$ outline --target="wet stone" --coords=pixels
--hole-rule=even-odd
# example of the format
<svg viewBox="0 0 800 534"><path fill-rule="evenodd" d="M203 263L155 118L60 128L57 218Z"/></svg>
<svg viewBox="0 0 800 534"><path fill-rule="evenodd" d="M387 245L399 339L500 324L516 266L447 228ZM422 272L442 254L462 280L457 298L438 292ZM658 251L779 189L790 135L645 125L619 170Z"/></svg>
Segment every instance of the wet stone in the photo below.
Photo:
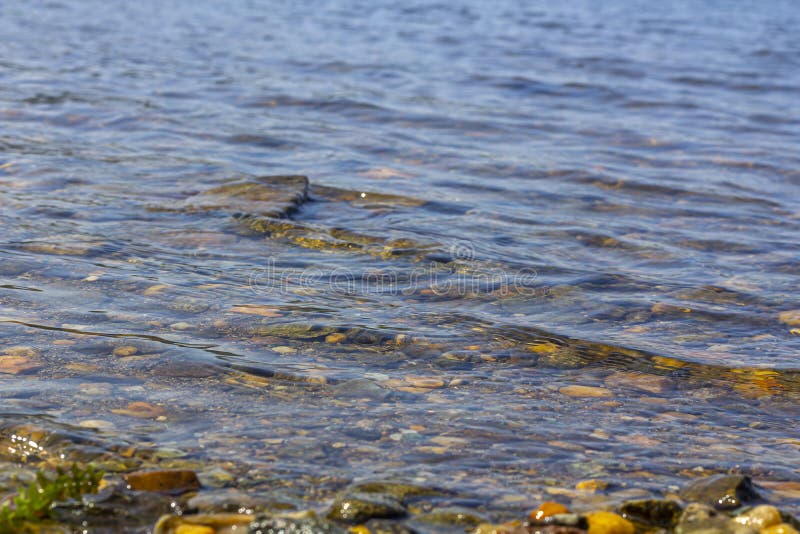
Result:
<svg viewBox="0 0 800 534"><path fill-rule="evenodd" d="M330 334L336 333L337 329L333 327L327 327L314 325L309 323L293 322L289 323L265 324L255 327L252 334L259 336L270 336L291 339L297 339L308 340L320 338L324 338Z"/></svg>
<svg viewBox="0 0 800 534"><path fill-rule="evenodd" d="M671 529L675 527L680 519L683 509L676 501L666 500L647 499L647 500L628 501L622 504L619 509L624 517L636 523L643 525Z"/></svg>
<svg viewBox="0 0 800 534"><path fill-rule="evenodd" d="M418 497L447 495L444 491L432 488L399 482L392 482L373 481L358 484L352 488L353 492L366 493L370 494L375 493L388 495L404 503L411 499Z"/></svg>
<svg viewBox="0 0 800 534"><path fill-rule="evenodd" d="M184 360L185 361L170 361L158 366L154 369L154 373L160 376L180 378L206 378L219 374L220 370L213 365L208 363Z"/></svg>
<svg viewBox="0 0 800 534"><path fill-rule="evenodd" d="M140 471L127 474L125 478L128 484L132 490L157 492L180 493L199 489L201 485L195 472L190 470L168 470Z"/></svg>
<svg viewBox="0 0 800 534"><path fill-rule="evenodd" d="M169 303L168 308L179 313L190 314L198 314L207 311L210 307L209 303L203 300L195 298L179 298Z"/></svg>
<svg viewBox="0 0 800 534"><path fill-rule="evenodd" d="M588 534L634 534L635 528L632 522L614 513L603 511L599 511L586 514L586 518L588 522Z"/></svg>
<svg viewBox="0 0 800 534"><path fill-rule="evenodd" d="M259 177L227 184L213 188L187 199L184 209L188 211L198 211L215 210L222 211L236 215L246 215L270 217L283 217L290 214L298 206L306 200L308 192L308 180L305 176L295 175L276 175Z"/></svg>
<svg viewBox="0 0 800 534"><path fill-rule="evenodd" d="M375 518L382 519L400 518L406 515L406 511L400 502L391 496L377 493L354 492L336 500L326 516L328 519L353 524L359 524Z"/></svg>
<svg viewBox="0 0 800 534"><path fill-rule="evenodd" d="M257 517L249 524L248 534L346 534L346 530L326 520L319 518L312 514L302 517L278 517L266 515Z"/></svg>
<svg viewBox="0 0 800 534"><path fill-rule="evenodd" d="M382 432L375 429L355 427L345 428L342 433L346 436L355 440L364 441L376 441L382 439Z"/></svg>
<svg viewBox="0 0 800 534"><path fill-rule="evenodd" d="M375 400L384 400L392 393L381 387L371 380L365 379L351 379L335 385L332 389L334 393L337 397L350 398L363 398Z"/></svg>
<svg viewBox="0 0 800 534"><path fill-rule="evenodd" d="M546 518L558 514L564 514L569 513L568 508L562 504L556 502L548 501L541 504L529 513L529 520L536 522L540 522Z"/></svg>
<svg viewBox="0 0 800 534"><path fill-rule="evenodd" d="M243 532L251 524L252 516L243 514L229 513L221 513L219 514L205 514L177 516L173 515L162 516L156 524L152 534L214 534L218 532Z"/></svg>
<svg viewBox="0 0 800 534"><path fill-rule="evenodd" d="M721 474L708 477L693 481L680 491L680 497L687 501L693 501L710 505L718 509L734 509L744 504L760 500L761 496L749 476L741 475L727 475Z"/></svg>
<svg viewBox="0 0 800 534"><path fill-rule="evenodd" d="M486 522L487 518L469 509L458 507L448 507L437 509L430 512L418 515L413 518L413 522L425 523L435 525L448 525L464 527L475 527L480 524Z"/></svg>

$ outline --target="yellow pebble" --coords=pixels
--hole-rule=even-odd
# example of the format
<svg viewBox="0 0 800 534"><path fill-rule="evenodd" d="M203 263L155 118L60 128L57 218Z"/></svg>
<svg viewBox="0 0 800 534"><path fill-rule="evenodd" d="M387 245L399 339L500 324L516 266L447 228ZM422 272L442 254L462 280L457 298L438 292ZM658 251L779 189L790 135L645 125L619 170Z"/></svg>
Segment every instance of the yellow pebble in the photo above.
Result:
<svg viewBox="0 0 800 534"><path fill-rule="evenodd" d="M216 530L211 527L203 525L185 525L179 525L174 531L175 534L215 534Z"/></svg>
<svg viewBox="0 0 800 534"><path fill-rule="evenodd" d="M529 513L529 520L534 521L540 521L552 515L570 513L567 507L559 503L551 501L545 501Z"/></svg>
<svg viewBox="0 0 800 534"><path fill-rule="evenodd" d="M346 335L342 333L333 333L326 336L325 341L328 343L340 343L346 340Z"/></svg>
<svg viewBox="0 0 800 534"><path fill-rule="evenodd" d="M635 527L631 522L616 514L609 512L599 511L590 513L586 515L589 527L588 534L634 534Z"/></svg>
<svg viewBox="0 0 800 534"><path fill-rule="evenodd" d="M735 517L734 520L738 523L758 529L762 529L780 524L782 520L780 512L776 507L769 505L761 505L755 507L748 511Z"/></svg>
<svg viewBox="0 0 800 534"><path fill-rule="evenodd" d="M113 356L124 357L134 355L138 353L138 348L131 346L123 346L113 349Z"/></svg>
<svg viewBox="0 0 800 534"><path fill-rule="evenodd" d="M367 527L362 525L357 525L359 526L350 527L348 531L352 534L371 534L371 532Z"/></svg>
<svg viewBox="0 0 800 534"><path fill-rule="evenodd" d="M605 490L608 486L607 482L601 480L591 479L581 481L576 484L576 489L581 490L593 492Z"/></svg>
<svg viewBox="0 0 800 534"><path fill-rule="evenodd" d="M785 523L774 525L760 530L760 534L798 534L798 532L792 525Z"/></svg>

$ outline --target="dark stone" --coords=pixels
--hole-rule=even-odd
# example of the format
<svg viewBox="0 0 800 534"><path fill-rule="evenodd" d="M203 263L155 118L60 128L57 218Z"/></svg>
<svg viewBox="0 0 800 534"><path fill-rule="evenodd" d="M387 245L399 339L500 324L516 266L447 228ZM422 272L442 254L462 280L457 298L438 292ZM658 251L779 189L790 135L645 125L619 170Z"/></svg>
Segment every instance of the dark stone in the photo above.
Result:
<svg viewBox="0 0 800 534"><path fill-rule="evenodd" d="M355 524L363 523L371 519L390 519L403 517L407 514L405 509L399 501L389 495L374 493L351 493L335 501L326 516L329 519L346 523Z"/></svg>
<svg viewBox="0 0 800 534"><path fill-rule="evenodd" d="M399 482L391 482L374 481L361 483L353 487L352 491L360 493L388 495L399 501L404 503L408 500L417 497L447 495L444 491L432 488Z"/></svg>
<svg viewBox="0 0 800 534"><path fill-rule="evenodd" d="M346 534L345 530L334 524L312 515L308 517L302 518L273 517L268 515L257 516L250 525L248 531L249 534Z"/></svg>
<svg viewBox="0 0 800 534"><path fill-rule="evenodd" d="M414 517L414 521L435 525L470 527L474 528L482 523L487 523L488 519L468 509L459 507L447 507L434 510L430 512L418 515Z"/></svg>
<svg viewBox="0 0 800 534"><path fill-rule="evenodd" d="M221 370L213 365L205 362L198 362L187 360L181 361L171 361L157 366L153 371L160 376L180 378L204 378L220 374Z"/></svg>
<svg viewBox="0 0 800 534"><path fill-rule="evenodd" d="M381 387L371 380L365 379L351 379L335 385L332 388L334 395L341 398L363 398L375 400L383 400L389 396L390 392Z"/></svg>
<svg viewBox="0 0 800 534"><path fill-rule="evenodd" d="M356 427L348 427L343 430L343 434L350 438L361 441L376 441L382 439L382 434L379 430Z"/></svg>
<svg viewBox="0 0 800 534"><path fill-rule="evenodd" d="M636 523L648 526L660 527L670 529L674 528L681 516L683 509L678 503L670 500L664 500L649 499L645 500L627 501L620 506L620 513L626 518Z"/></svg>
<svg viewBox="0 0 800 534"><path fill-rule="evenodd" d="M737 508L745 504L763 500L749 476L741 475L729 475L719 474L694 481L680 491L680 496L685 500L707 504L721 510L728 510Z"/></svg>

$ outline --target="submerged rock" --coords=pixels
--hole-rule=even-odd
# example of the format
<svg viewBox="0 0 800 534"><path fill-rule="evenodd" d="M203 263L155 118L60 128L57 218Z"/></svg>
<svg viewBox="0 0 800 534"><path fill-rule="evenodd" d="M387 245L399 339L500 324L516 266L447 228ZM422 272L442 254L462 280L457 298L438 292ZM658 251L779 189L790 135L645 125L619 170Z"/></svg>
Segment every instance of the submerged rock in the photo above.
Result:
<svg viewBox="0 0 800 534"><path fill-rule="evenodd" d="M469 509L458 507L447 507L434 510L430 512L418 515L413 518L415 522L425 523L435 525L470 527L475 527L487 521L486 518Z"/></svg>
<svg viewBox="0 0 800 534"><path fill-rule="evenodd" d="M448 494L445 491L433 488L400 482L391 482L373 481L371 482L366 482L355 485L352 489L353 492L373 494L384 494L392 497L403 503L415 497L434 496L440 496Z"/></svg>
<svg viewBox="0 0 800 534"><path fill-rule="evenodd" d="M127 474L125 478L131 489L139 491L148 491L178 493L199 489L201 485L195 472L190 470L156 470L152 471L140 471Z"/></svg>
<svg viewBox="0 0 800 534"><path fill-rule="evenodd" d="M326 520L319 518L314 513L305 513L303 514L296 514L289 516L278 516L264 515L256 517L249 525L248 534L346 534L346 531L340 527Z"/></svg>
<svg viewBox="0 0 800 534"><path fill-rule="evenodd" d="M172 515L162 516L156 524L152 534L213 534L219 531L237 532L242 531L250 525L253 519L251 515L237 514L199 514L178 516Z"/></svg>
<svg viewBox="0 0 800 534"><path fill-rule="evenodd" d="M184 206L184 211L210 211L214 210L243 215L277 217L286 217L308 198L308 180L305 176L295 175L278 175L276 176L264 176L242 181L235 182L216 187L187 199Z"/></svg>
<svg viewBox="0 0 800 534"><path fill-rule="evenodd" d="M346 523L355 524L363 523L371 519L386 519L399 518L406 515L406 511L402 504L392 496L378 493L366 493L356 492L347 495L335 501L326 516L329 519Z"/></svg>
<svg viewBox="0 0 800 534"><path fill-rule="evenodd" d="M726 475L722 474L708 477L694 481L680 491L680 496L685 500L707 504L721 510L737 508L744 504L754 502L762 499L750 477L743 475Z"/></svg>

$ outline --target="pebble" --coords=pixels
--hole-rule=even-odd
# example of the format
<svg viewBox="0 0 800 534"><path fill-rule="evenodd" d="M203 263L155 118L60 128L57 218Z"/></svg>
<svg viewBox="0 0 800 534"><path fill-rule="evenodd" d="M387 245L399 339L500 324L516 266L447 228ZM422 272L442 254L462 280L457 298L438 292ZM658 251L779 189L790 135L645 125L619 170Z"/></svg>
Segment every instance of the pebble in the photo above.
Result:
<svg viewBox="0 0 800 534"><path fill-rule="evenodd" d="M588 534L634 534L635 527L633 523L614 513L602 511L586 514L586 518L588 522Z"/></svg>
<svg viewBox="0 0 800 534"><path fill-rule="evenodd" d="M140 401L128 403L127 408L121 409L115 409L111 410L114 414L131 416L132 417L147 419L153 418L157 418L166 414L167 410L163 407Z"/></svg>
<svg viewBox="0 0 800 534"><path fill-rule="evenodd" d="M390 496L381 494L353 493L335 501L326 516L328 519L353 524L359 524L373 518L398 518L406 515L406 510L399 502Z"/></svg>
<svg viewBox="0 0 800 534"><path fill-rule="evenodd" d="M297 352L297 349L287 346L275 346L277 347L272 347L272 349L271 350L280 354L293 354Z"/></svg>
<svg viewBox="0 0 800 534"><path fill-rule="evenodd" d="M91 419L89 420L84 420L79 422L78 426L85 428L91 428L101 430L113 430L117 427L110 421L98 420Z"/></svg>
<svg viewBox="0 0 800 534"><path fill-rule="evenodd" d="M192 328L192 325L186 322L177 322L170 325L170 328L174 330L187 330Z"/></svg>
<svg viewBox="0 0 800 534"><path fill-rule="evenodd" d="M446 385L443 380L435 377L421 377L407 376L403 379L413 387L422 388L433 389L442 388Z"/></svg>
<svg viewBox="0 0 800 534"><path fill-rule="evenodd" d="M646 373L626 372L616 372L606 378L605 384L612 387L617 385L651 393L661 393L672 388L672 383L670 379L666 377Z"/></svg>
<svg viewBox="0 0 800 534"><path fill-rule="evenodd" d="M143 294L146 296L151 296L156 295L163 291L163 290L168 288L170 286L163 284L151 286L144 290Z"/></svg>
<svg viewBox="0 0 800 534"><path fill-rule="evenodd" d="M0 356L0 373L16 375L20 374L29 373L40 369L44 367L42 364L24 356L17 356L7 355L5 356Z"/></svg>
<svg viewBox="0 0 800 534"><path fill-rule="evenodd" d="M750 526L759 530L779 524L782 522L780 511L776 507L769 505L759 505L735 517L733 520L743 525Z"/></svg>
<svg viewBox="0 0 800 534"><path fill-rule="evenodd" d="M601 480L594 479L590 479L581 481L576 484L575 488L579 490L588 491L593 493L597 491L605 490L608 487L609 483Z"/></svg>
<svg viewBox="0 0 800 534"><path fill-rule="evenodd" d="M341 333L334 333L330 334L325 337L325 341L328 343L339 343L344 342L347 338L345 334Z"/></svg>
<svg viewBox="0 0 800 534"><path fill-rule="evenodd" d="M176 492L182 492L200 489L201 485L195 472L191 470L181 469L173 470L136 471L125 475L125 479L132 490L141 491Z"/></svg>
<svg viewBox="0 0 800 534"><path fill-rule="evenodd" d="M275 318L282 317L282 314L277 309L259 305L237 305L239 306L234 306L229 309L230 312L235 313L255 315L271 318Z"/></svg>
<svg viewBox="0 0 800 534"><path fill-rule="evenodd" d="M559 392L570 397L591 397L595 398L608 397L613 397L612 391L606 388L593 386L573 385L569 386L560 387Z"/></svg>
<svg viewBox="0 0 800 534"><path fill-rule="evenodd" d="M13 346L7 348L3 350L3 354L9 356L22 357L30 359L38 358L40 355L38 351L32 347L28 346Z"/></svg>
<svg viewBox="0 0 800 534"><path fill-rule="evenodd" d="M564 514L569 513L569 509L565 506L559 503L552 501L545 501L529 513L529 520L534 521L541 521L546 518L558 514Z"/></svg>
<svg viewBox="0 0 800 534"><path fill-rule="evenodd" d="M125 357L134 355L138 353L138 348L131 346L122 346L114 349L112 353L114 356L121 357Z"/></svg>

